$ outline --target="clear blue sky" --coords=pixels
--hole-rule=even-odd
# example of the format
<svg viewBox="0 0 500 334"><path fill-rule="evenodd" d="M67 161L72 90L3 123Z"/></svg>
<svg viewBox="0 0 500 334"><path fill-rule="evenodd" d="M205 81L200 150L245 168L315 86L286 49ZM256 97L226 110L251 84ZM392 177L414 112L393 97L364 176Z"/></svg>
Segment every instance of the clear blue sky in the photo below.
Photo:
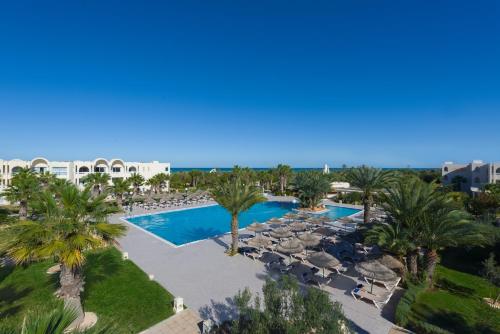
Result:
<svg viewBox="0 0 500 334"><path fill-rule="evenodd" d="M378 166L438 166L442 161L500 160L500 1L372 1L103 1L3 1L0 7L0 159L30 158L40 155L60 160L121 157L125 159L171 161L174 167L247 165L267 167L281 162L303 167L320 166L327 162L333 166L367 164Z"/></svg>

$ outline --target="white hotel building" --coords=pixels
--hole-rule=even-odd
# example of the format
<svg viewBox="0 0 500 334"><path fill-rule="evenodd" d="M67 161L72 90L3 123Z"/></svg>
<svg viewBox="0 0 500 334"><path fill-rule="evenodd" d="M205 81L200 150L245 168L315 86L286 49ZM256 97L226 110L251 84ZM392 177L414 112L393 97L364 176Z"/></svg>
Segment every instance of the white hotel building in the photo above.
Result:
<svg viewBox="0 0 500 334"><path fill-rule="evenodd" d="M157 161L149 162L128 162L121 159L115 159L107 160L103 158L98 158L92 161L50 161L42 157L38 157L30 161L16 159L10 160L0 160L0 191L9 185L14 174L22 168L29 168L37 172L49 172L57 176L58 178L65 179L77 185L82 185L82 178L90 173L98 172L99 173L108 173L112 180L117 178L126 179L135 173L142 175L146 180L161 172L170 175L170 163L161 163Z"/></svg>

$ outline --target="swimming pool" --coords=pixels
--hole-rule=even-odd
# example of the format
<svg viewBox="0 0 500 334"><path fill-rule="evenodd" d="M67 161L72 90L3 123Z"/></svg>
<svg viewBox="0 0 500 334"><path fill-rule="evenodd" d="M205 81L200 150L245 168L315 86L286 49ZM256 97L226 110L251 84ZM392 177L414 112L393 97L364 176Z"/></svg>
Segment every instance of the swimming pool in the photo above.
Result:
<svg viewBox="0 0 500 334"><path fill-rule="evenodd" d="M218 205L212 205L205 207L173 211L126 218L127 221L177 246L205 239L226 233L230 231L230 216L225 209ZM273 217L280 217L296 208L297 204L286 202L274 202L273 201L255 204L251 209L239 215L239 227L243 228L255 221L262 222L266 221ZM354 214L360 210L341 207L327 206L330 210L324 214L332 218L337 218Z"/></svg>

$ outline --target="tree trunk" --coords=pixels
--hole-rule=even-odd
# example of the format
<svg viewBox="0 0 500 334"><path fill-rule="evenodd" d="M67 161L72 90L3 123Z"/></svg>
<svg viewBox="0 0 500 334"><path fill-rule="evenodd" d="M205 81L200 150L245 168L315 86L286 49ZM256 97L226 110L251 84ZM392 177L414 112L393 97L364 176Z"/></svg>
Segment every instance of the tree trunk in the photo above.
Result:
<svg viewBox="0 0 500 334"><path fill-rule="evenodd" d="M418 254L417 250L413 250L409 252L408 256L409 270L413 278L416 278L418 273Z"/></svg>
<svg viewBox="0 0 500 334"><path fill-rule="evenodd" d="M117 194L116 196L116 200L119 207L122 207L123 203L123 198L121 194Z"/></svg>
<svg viewBox="0 0 500 334"><path fill-rule="evenodd" d="M77 314L77 318L75 320L69 327L74 329L74 328L78 327L83 320L84 316L83 308L81 304L80 294L83 287L83 280L79 273L64 265L61 265L60 280L60 287L57 293L58 296L64 300L65 306L74 309Z"/></svg>
<svg viewBox="0 0 500 334"><path fill-rule="evenodd" d="M26 200L21 200L19 203L19 219L22 220L26 220L28 211L28 205Z"/></svg>
<svg viewBox="0 0 500 334"><path fill-rule="evenodd" d="M233 255L237 254L238 250L238 217L237 215L233 215L231 221L231 230L232 238L231 255Z"/></svg>
<svg viewBox="0 0 500 334"><path fill-rule="evenodd" d="M280 177L280 192L282 196L284 193L284 181L283 177Z"/></svg>
<svg viewBox="0 0 500 334"><path fill-rule="evenodd" d="M369 199L365 199L363 202L364 206L364 217L363 219L364 223L368 223L369 219L370 203Z"/></svg>
<svg viewBox="0 0 500 334"><path fill-rule="evenodd" d="M427 280L429 284L429 287L432 288L433 286L433 278L435 269L438 259L438 255L436 250L427 250L426 255L426 262Z"/></svg>

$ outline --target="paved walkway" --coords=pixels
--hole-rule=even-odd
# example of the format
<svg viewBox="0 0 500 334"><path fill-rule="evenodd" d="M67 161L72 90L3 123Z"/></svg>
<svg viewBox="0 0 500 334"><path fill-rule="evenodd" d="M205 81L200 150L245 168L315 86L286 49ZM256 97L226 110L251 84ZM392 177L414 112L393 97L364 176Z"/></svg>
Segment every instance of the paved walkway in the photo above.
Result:
<svg viewBox="0 0 500 334"><path fill-rule="evenodd" d="M200 329L199 324L202 320L196 311L190 309L186 309L157 324L142 332L139 334L200 334Z"/></svg>
<svg viewBox="0 0 500 334"><path fill-rule="evenodd" d="M149 234L129 223L128 234L120 240L120 244L124 251L128 252L131 259L148 274L153 274L157 281L175 296L183 297L186 304L190 309L197 311L201 318L206 319L211 318L217 321L228 319L234 316L234 308L232 302L232 297L247 286L253 293L261 293L266 277L270 276L262 262L249 259L240 255L230 257L224 253L230 241L229 234L219 238L209 239L182 247L175 248L160 239ZM349 292L356 283L355 277L346 276L335 280L328 289L331 293L332 299L342 303L345 314L353 323L359 333L387 334L393 325L385 313L389 314L385 309L391 309L390 304L381 312L373 306L361 301L354 300ZM118 222L121 216L115 215L110 218L112 222Z"/></svg>

